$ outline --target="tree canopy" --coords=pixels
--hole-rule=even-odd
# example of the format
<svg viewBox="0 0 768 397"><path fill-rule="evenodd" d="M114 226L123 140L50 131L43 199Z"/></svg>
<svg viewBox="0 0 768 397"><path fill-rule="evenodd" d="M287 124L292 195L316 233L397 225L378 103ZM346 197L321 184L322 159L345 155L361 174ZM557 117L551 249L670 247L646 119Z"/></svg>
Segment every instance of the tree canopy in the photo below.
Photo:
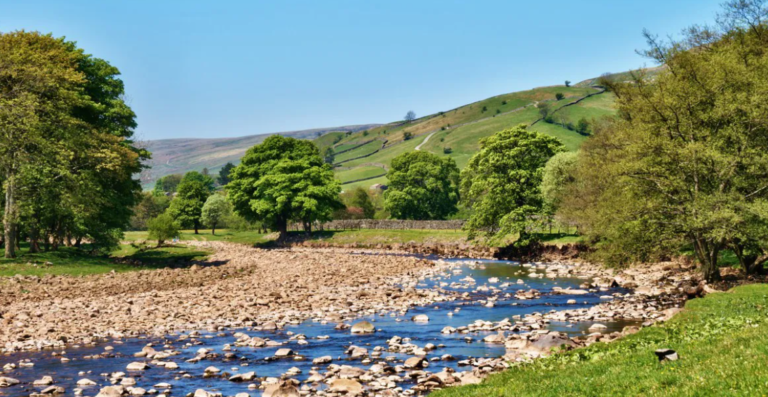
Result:
<svg viewBox="0 0 768 397"><path fill-rule="evenodd" d="M767 14L759 2L734 1L726 4L726 12L720 16L721 30L692 27L680 42L663 43L646 33L650 48L645 54L666 67L666 71L649 80L640 72L634 74L631 82L603 81L615 93L620 117L599 129L582 150L570 199L565 200L565 210L596 241L606 260L619 264L653 259L689 248L701 264L704 276L710 280L717 278L719 256L724 249L731 248L748 272L755 263L766 260L765 249L768 237L768 92L764 88L768 82L768 27L760 17Z"/></svg>
<svg viewBox="0 0 768 397"><path fill-rule="evenodd" d="M457 212L457 204L459 200L459 171L454 160L448 157L442 158L426 151L415 151L401 154L393 159L387 175L389 181L388 190L384 193L385 201L385 207L394 219L412 219L416 220L443 219Z"/></svg>
<svg viewBox="0 0 768 397"><path fill-rule="evenodd" d="M235 167L230 161L223 166L219 172L219 177L218 175L217 181L220 186L225 186L229 183L231 170Z"/></svg>
<svg viewBox="0 0 768 397"><path fill-rule="evenodd" d="M530 130L524 124L513 128L504 130L480 141L480 150L471 159L461 174L461 196L466 206L471 209L472 213L466 225L472 236L483 229L490 234L506 235L512 233L519 235L517 244L529 244L531 237L529 227L542 212L542 200L540 188L544 171L544 167L551 157L563 150L563 145L555 138Z"/></svg>
<svg viewBox="0 0 768 397"><path fill-rule="evenodd" d="M182 227L190 227L194 228L195 234L199 234L199 229L201 225L201 218L203 206L213 191L213 180L209 177L201 174L195 171L191 171L185 174L178 186L176 196L171 202L168 212L179 224Z"/></svg>
<svg viewBox="0 0 768 397"><path fill-rule="evenodd" d="M212 234L215 234L216 227L222 224L227 217L228 217L231 210L231 206L226 197L221 194L213 194L207 199L202 208L201 217L202 224L212 228Z"/></svg>
<svg viewBox="0 0 768 397"><path fill-rule="evenodd" d="M301 221L308 230L312 222L329 220L333 211L343 206L338 198L341 189L339 181L335 179L331 166L323 161L318 148L312 142L275 135L269 137L262 143L254 146L247 151L240 164L232 170L231 182L227 186L228 196L236 213L251 221L260 221L280 232L280 239L286 238L288 221Z"/></svg>
<svg viewBox="0 0 768 397"><path fill-rule="evenodd" d="M97 248L114 246L119 240L122 229L128 225L132 208L140 199L140 184L132 177L142 169L141 161L149 157L147 152L136 147L131 140L136 123L134 113L123 101L124 88L117 69L105 61L86 54L73 43L36 32L18 31L0 34L0 168L5 196L4 223L5 257L14 257L20 236L29 239L32 252L38 250L39 240L56 248L58 244L87 239Z"/></svg>

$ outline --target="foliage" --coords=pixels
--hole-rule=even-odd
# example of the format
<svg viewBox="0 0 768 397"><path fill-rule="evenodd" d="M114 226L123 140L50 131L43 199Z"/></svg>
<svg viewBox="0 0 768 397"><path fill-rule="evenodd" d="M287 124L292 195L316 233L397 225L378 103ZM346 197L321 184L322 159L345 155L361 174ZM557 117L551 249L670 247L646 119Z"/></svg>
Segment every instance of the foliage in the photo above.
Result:
<svg viewBox="0 0 768 397"><path fill-rule="evenodd" d="M555 95L557 101L559 101L563 99L564 98L564 94L560 92L557 92Z"/></svg>
<svg viewBox="0 0 768 397"><path fill-rule="evenodd" d="M176 197L171 201L168 212L183 227L192 227L197 232L201 225L201 218L203 206L213 190L213 182L212 178L203 175L195 171L192 171L185 174L178 186Z"/></svg>
<svg viewBox="0 0 768 397"><path fill-rule="evenodd" d="M219 172L219 177L218 175L217 181L220 186L225 186L229 183L231 170L235 167L230 161L223 166Z"/></svg>
<svg viewBox="0 0 768 397"><path fill-rule="evenodd" d="M211 228L212 230L212 234L215 234L216 227L221 225L225 220L231 211L231 205L224 195L218 194L213 194L207 199L202 208L201 217L201 223Z"/></svg>
<svg viewBox="0 0 768 397"><path fill-rule="evenodd" d="M354 189L352 193L352 198L350 201L350 206L352 207L361 208L364 219L373 219L376 211L374 204L369 194L365 189L359 187Z"/></svg>
<svg viewBox="0 0 768 397"><path fill-rule="evenodd" d="M556 139L527 129L524 124L513 128L504 130L482 140L480 151L472 157L467 166L461 173L461 193L464 204L473 211L465 227L469 230L471 236L482 230L498 237L516 233L519 237L516 244L523 245L530 243L533 238L528 229L542 210L542 200L540 190L545 165L552 156L563 150L563 145Z"/></svg>
<svg viewBox="0 0 768 397"><path fill-rule="evenodd" d="M422 220L429 219L444 219L457 211L456 205L459 200L458 188L459 180L459 172L454 160L449 158L442 158L436 155L422 151L415 151L401 154L392 160L390 169L387 175L390 183L388 190L384 193L385 201L385 207L390 213L393 218Z"/></svg>
<svg viewBox="0 0 768 397"><path fill-rule="evenodd" d="M5 202L4 225L5 257L13 258L21 236L30 240L30 250L38 251L40 241L47 248L57 249L61 243L75 241L75 246L85 239L91 241L91 249L102 250L111 248L119 242L121 230L129 224L132 208L139 200L140 185L132 176L142 170L141 161L149 157L147 152L134 146L131 139L136 125L134 112L123 101L124 88L117 69L105 61L86 54L73 43L36 32L19 31L0 34L0 177L4 182Z"/></svg>
<svg viewBox="0 0 768 397"><path fill-rule="evenodd" d="M407 141L413 138L413 133L411 132L405 131L403 134L403 140Z"/></svg>
<svg viewBox="0 0 768 397"><path fill-rule="evenodd" d="M583 135L588 135L589 133L589 122L583 117L578 120L578 123L575 129L577 132Z"/></svg>
<svg viewBox="0 0 768 397"><path fill-rule="evenodd" d="M404 117L404 121L407 123L409 123L415 120L416 119L416 115L414 111L410 110L409 110Z"/></svg>
<svg viewBox="0 0 768 397"><path fill-rule="evenodd" d="M541 185L541 193L545 204L548 208L548 212L554 212L560 205L565 194L566 188L574 182L573 170L576 165L578 155L577 152L561 152L554 155L545 165Z"/></svg>
<svg viewBox="0 0 768 397"><path fill-rule="evenodd" d="M156 217L165 211L170 206L170 200L167 196L163 195L158 196L151 193L142 193L142 199L136 206L133 211L134 213L131 219L130 227L134 230L146 230L148 226L148 220Z"/></svg>
<svg viewBox="0 0 768 397"><path fill-rule="evenodd" d="M565 80L565 85L566 87L570 87L571 85L571 81L567 80Z"/></svg>
<svg viewBox="0 0 768 397"><path fill-rule="evenodd" d="M148 239L158 240L158 246L160 246L166 241L172 239L178 235L180 227L178 223L169 213L163 213L148 221Z"/></svg>
<svg viewBox="0 0 768 397"><path fill-rule="evenodd" d="M157 195L175 193L183 175L179 174L171 174L160 178L156 182L154 192Z"/></svg>
<svg viewBox="0 0 768 397"><path fill-rule="evenodd" d="M334 164L335 157L335 153L333 148L331 147L327 147L324 153L324 159L325 163L330 164Z"/></svg>
<svg viewBox="0 0 768 397"><path fill-rule="evenodd" d="M545 119L550 115L551 111L551 107L549 103L545 102L539 102L536 106L541 117L541 118Z"/></svg>
<svg viewBox="0 0 768 397"><path fill-rule="evenodd" d="M312 142L299 140L275 135L268 138L262 143L249 149L238 166L232 171L232 180L227 188L234 210L246 219L252 221L259 221L280 232L281 238L286 237L288 221L302 221L308 229L314 221L328 221L333 211L342 205L338 200L340 189L339 181L335 179L331 166L325 163L321 157L318 149Z"/></svg>
<svg viewBox="0 0 768 397"><path fill-rule="evenodd" d="M676 252L684 242L691 245L707 280L717 279L719 254L728 247L744 259L749 272L752 262L768 260L763 249L768 243L768 155L768 92L763 88L768 82L768 25L740 18L764 15L766 10L753 8L760 2L733 2L726 5L727 13L721 16L722 32L695 27L688 30L684 41L664 44L646 33L650 47L646 54L669 69L648 81L641 72L633 75L633 82L625 83L609 80L602 83L616 93L620 117L594 136L593 141L585 147L576 172L581 181L574 184L573 196L587 199L568 201L567 213L581 224L611 261L618 264Z"/></svg>

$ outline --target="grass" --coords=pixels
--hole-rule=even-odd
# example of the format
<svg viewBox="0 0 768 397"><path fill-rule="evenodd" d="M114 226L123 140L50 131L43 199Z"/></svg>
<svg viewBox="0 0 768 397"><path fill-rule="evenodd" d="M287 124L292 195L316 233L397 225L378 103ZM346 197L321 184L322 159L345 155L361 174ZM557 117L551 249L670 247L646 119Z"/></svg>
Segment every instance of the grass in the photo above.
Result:
<svg viewBox="0 0 768 397"><path fill-rule="evenodd" d="M370 154L379 150L382 146L383 142L378 140L374 140L353 150L336 155L334 159L334 163L339 163L343 161L366 155Z"/></svg>
<svg viewBox="0 0 768 397"><path fill-rule="evenodd" d="M19 275L32 275L36 276L53 275L69 275L78 276L107 273L113 271L122 272L146 269L162 268L170 266L184 265L194 260L201 260L206 258L210 252L181 245L173 245L156 248L152 247L145 249L129 244L122 244L119 249L107 255L90 255L84 251L71 247L61 247L56 251L29 253L27 245L22 245L20 254L17 258L9 259L4 258L0 259L0 277ZM129 264L116 262L116 260L135 263L140 264ZM4 250L0 249L0 254L4 254Z"/></svg>
<svg viewBox="0 0 768 397"><path fill-rule="evenodd" d="M342 183L346 182L375 176L379 176L386 173L386 170L380 167L376 166L363 166L352 169L339 171L336 172L336 176Z"/></svg>
<svg viewBox="0 0 768 397"><path fill-rule="evenodd" d="M663 325L645 328L638 333L609 344L599 343L589 347L559 354L529 364L517 366L487 379L483 384L447 389L433 393L432 397L575 396L758 396L768 394L768 381L764 367L768 349L768 284L756 284L738 287L727 293L711 294L702 299L694 299L687 303L684 311ZM654 349L669 348L676 350L681 358L677 361L660 364L654 354Z"/></svg>
<svg viewBox="0 0 768 397"><path fill-rule="evenodd" d="M271 241L266 234L255 231L238 231L223 229L217 229L215 234L211 234L211 230L205 230L201 229L197 235L191 230L185 230L180 233L179 237L181 241L222 241L252 245L263 244ZM124 241L134 242L147 240L147 231L131 231L125 233Z"/></svg>

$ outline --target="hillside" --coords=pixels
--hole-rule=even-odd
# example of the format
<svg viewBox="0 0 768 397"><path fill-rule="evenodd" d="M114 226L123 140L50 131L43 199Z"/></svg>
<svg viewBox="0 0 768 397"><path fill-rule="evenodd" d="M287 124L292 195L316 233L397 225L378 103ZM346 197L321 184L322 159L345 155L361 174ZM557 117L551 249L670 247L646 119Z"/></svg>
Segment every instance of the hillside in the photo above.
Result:
<svg viewBox="0 0 768 397"><path fill-rule="evenodd" d="M220 168L228 162L237 164L247 149L261 142L272 134L261 134L249 136L230 138L204 139L171 139L146 141L144 147L152 153L152 158L147 164L150 168L141 174L141 181L145 188L153 186L156 179L166 175L194 170L200 171L205 167L212 173L218 172ZM342 135L347 132L354 132L376 127L378 124L366 124L339 127L314 129L275 133L280 135L293 137L301 139L313 139L337 131Z"/></svg>
<svg viewBox="0 0 768 397"><path fill-rule="evenodd" d="M570 87L560 86L542 87L526 91L500 95L453 109L419 118L410 123L396 122L349 134L340 134L331 139L324 137L317 143L324 147L332 147L337 153L334 160L337 176L342 182L345 190L358 186L367 187L379 183L387 184L385 175L392 158L407 151L421 150L453 158L462 169L478 149L480 140L498 131L520 124L528 124L532 129L559 138L569 150L577 150L587 135L576 132L573 128L580 119L593 120L613 113L614 95L584 81ZM548 103L556 123L548 123L543 121L536 105L543 102ZM565 97L560 100L555 99L555 93L562 93Z"/></svg>

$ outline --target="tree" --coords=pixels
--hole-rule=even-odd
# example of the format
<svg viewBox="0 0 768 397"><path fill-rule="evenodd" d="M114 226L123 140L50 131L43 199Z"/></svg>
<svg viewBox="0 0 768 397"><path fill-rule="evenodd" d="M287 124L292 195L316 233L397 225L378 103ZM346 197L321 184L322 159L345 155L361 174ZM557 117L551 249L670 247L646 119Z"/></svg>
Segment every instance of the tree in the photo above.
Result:
<svg viewBox="0 0 768 397"><path fill-rule="evenodd" d="M194 228L195 234L199 234L203 206L213 190L213 180L195 171L192 171L185 174L178 186L177 195L171 202L168 212L181 226L186 228L190 227Z"/></svg>
<svg viewBox="0 0 768 397"><path fill-rule="evenodd" d="M563 99L564 98L564 94L560 92L559 92L555 94L556 100L559 101Z"/></svg>
<svg viewBox="0 0 768 397"><path fill-rule="evenodd" d="M235 167L231 162L227 162L222 168L219 172L219 175L217 179L219 185L221 186L225 186L229 183L231 170Z"/></svg>
<svg viewBox="0 0 768 397"><path fill-rule="evenodd" d="M422 220L431 219L444 219L457 211L456 205L459 200L458 188L459 182L459 171L454 160L447 157L443 158L425 151L405 152L392 160L387 176L390 183L385 195L385 207L390 213L393 218Z"/></svg>
<svg viewBox="0 0 768 397"><path fill-rule="evenodd" d="M409 110L404 117L405 122L408 123L409 123L415 120L416 119L416 115L414 111L410 110Z"/></svg>
<svg viewBox="0 0 768 397"><path fill-rule="evenodd" d="M183 174L171 174L160 178L156 181L154 191L154 195L162 195L168 193L175 193L177 189L178 185L183 177Z"/></svg>
<svg viewBox="0 0 768 397"><path fill-rule="evenodd" d="M232 180L227 187L228 196L235 212L249 221L259 221L280 232L279 240L283 240L287 235L287 226L289 221L301 221L309 233L312 222L329 220L333 211L344 206L339 201L340 183L334 176L331 166L323 161L317 147L312 142L274 135L267 138L264 142L249 149L238 166L232 171Z"/></svg>
<svg viewBox="0 0 768 397"><path fill-rule="evenodd" d="M768 191L764 182L768 179L768 93L763 87L768 83L768 27L761 19L766 13L760 2L734 1L725 4L726 12L719 17L721 31L691 27L681 42L663 43L646 33L650 49L645 53L668 70L649 79L641 72L633 73L632 82L602 81L616 94L619 117L605 128L597 128L579 159L574 195L584 191L589 199L578 215L570 199L564 202L567 211L599 245L599 250L611 263L622 264L676 253L685 246L693 250L705 278L710 281L719 278L718 264L721 252L729 247L751 271L768 241Z"/></svg>
<svg viewBox="0 0 768 397"><path fill-rule="evenodd" d="M149 220L156 217L166 211L170 204L170 199L164 195L159 196L148 192L142 194L142 200L138 203L134 209L130 225L133 230L147 230Z"/></svg>
<svg viewBox="0 0 768 397"><path fill-rule="evenodd" d="M571 81L567 80L565 80L565 85L566 87L570 87L571 83Z"/></svg>
<svg viewBox="0 0 768 397"><path fill-rule="evenodd" d="M408 131L405 131L403 134L403 140L405 141L409 140L413 138L413 133Z"/></svg>
<svg viewBox="0 0 768 397"><path fill-rule="evenodd" d="M576 131L580 134L584 135L588 135L589 133L589 123L586 119L586 118L583 117L578 120L578 123L576 127Z"/></svg>
<svg viewBox="0 0 768 397"><path fill-rule="evenodd" d="M566 190L574 181L574 177L573 173L575 168L578 156L577 152L560 152L551 157L544 167L541 186L541 193L548 213L554 213L561 203L565 194Z"/></svg>
<svg viewBox="0 0 768 397"><path fill-rule="evenodd" d="M148 225L148 238L153 239L158 241L158 247L163 245L165 241L172 239L179 235L180 226L169 213L163 213L154 218L149 220Z"/></svg>
<svg viewBox="0 0 768 397"><path fill-rule="evenodd" d="M324 153L324 159L325 163L332 165L334 165L333 164L335 160L335 152L332 147L327 147Z"/></svg>
<svg viewBox="0 0 768 397"><path fill-rule="evenodd" d="M208 197L208 198L203 206L201 216L201 220L204 225L211 227L214 236L216 227L222 223L227 217L231 211L231 206L226 197L220 194L215 194Z"/></svg>
<svg viewBox="0 0 768 397"><path fill-rule="evenodd" d="M461 174L461 193L464 205L473 211L466 225L472 237L480 230L487 230L489 235L503 236L512 233L518 234L517 245L525 245L535 240L529 229L542 212L542 200L540 188L545 165L550 158L563 150L563 145L556 139L528 129L524 124L501 131L480 141L480 151L473 156Z"/></svg>
<svg viewBox="0 0 768 397"><path fill-rule="evenodd" d="M40 240L56 249L60 243L77 244L86 237L94 248L110 248L118 243L122 229L128 225L132 208L140 198L140 185L132 176L142 170L141 160L148 158L148 153L135 147L131 139L136 125L134 112L123 101L124 88L117 69L105 61L86 54L73 43L36 32L17 32L0 34L0 172L5 188L4 238L6 257L14 257L20 234L29 236L31 251L36 251Z"/></svg>
<svg viewBox="0 0 768 397"><path fill-rule="evenodd" d="M542 119L546 119L550 114L550 110L551 110L549 103L545 102L538 102L536 106L540 115Z"/></svg>
<svg viewBox="0 0 768 397"><path fill-rule="evenodd" d="M351 202L351 207L359 208L363 211L363 215L365 219L373 219L376 209L367 191L361 187L357 187L353 192L353 196Z"/></svg>

